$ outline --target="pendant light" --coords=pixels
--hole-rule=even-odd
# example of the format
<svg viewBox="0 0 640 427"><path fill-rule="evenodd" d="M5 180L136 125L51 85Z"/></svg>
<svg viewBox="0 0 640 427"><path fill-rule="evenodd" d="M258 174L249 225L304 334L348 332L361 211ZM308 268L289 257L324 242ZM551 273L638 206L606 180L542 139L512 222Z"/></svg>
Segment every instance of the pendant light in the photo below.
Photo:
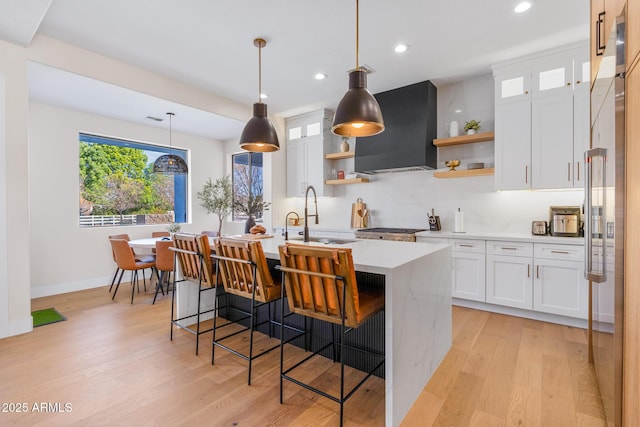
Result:
<svg viewBox="0 0 640 427"><path fill-rule="evenodd" d="M184 159L177 155L172 154L172 118L175 114L170 112L166 113L169 117L169 154L162 155L155 160L153 167L153 172L156 173L176 175L188 174L188 167Z"/></svg>
<svg viewBox="0 0 640 427"><path fill-rule="evenodd" d="M280 150L277 134L271 122L267 116L267 104L260 102L260 96L262 92L261 83L261 50L266 44L266 40L257 37L254 41L254 46L258 47L259 55L259 81L258 102L253 104L253 116L246 124L241 135L239 144L241 148L251 152L270 152Z"/></svg>
<svg viewBox="0 0 640 427"><path fill-rule="evenodd" d="M382 132L385 128L381 110L377 101L367 88L367 72L360 68L358 61L359 47L359 9L358 0L356 0L356 68L349 73L349 88L339 103L334 116L333 124L331 129L333 133L342 136L353 137L362 137L375 135Z"/></svg>

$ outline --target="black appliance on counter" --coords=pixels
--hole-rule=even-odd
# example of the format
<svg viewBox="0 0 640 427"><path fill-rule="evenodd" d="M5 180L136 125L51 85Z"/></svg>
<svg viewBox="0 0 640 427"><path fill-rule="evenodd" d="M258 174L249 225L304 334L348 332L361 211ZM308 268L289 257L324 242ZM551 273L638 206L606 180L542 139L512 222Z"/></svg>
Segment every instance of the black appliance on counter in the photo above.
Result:
<svg viewBox="0 0 640 427"><path fill-rule="evenodd" d="M373 95L379 104L384 116L385 126L384 132L373 136L358 138L355 149L355 171L365 173L430 169L436 168L437 156L437 148L433 144L433 139L437 137L437 89L429 80Z"/></svg>
<svg viewBox="0 0 640 427"><path fill-rule="evenodd" d="M395 228L367 228L354 231L356 238L365 239L387 240L400 241L415 242L416 238L415 233L427 230L425 229Z"/></svg>

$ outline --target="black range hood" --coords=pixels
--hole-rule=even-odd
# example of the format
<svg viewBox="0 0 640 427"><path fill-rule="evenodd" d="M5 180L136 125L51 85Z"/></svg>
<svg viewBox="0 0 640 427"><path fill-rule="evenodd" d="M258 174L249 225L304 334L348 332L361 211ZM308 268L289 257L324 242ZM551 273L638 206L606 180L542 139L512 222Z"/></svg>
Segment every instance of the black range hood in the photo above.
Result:
<svg viewBox="0 0 640 427"><path fill-rule="evenodd" d="M428 169L436 169L437 155L437 150L432 141L437 135L437 89L429 80L388 91L379 93L374 95L380 106L383 114L385 126L384 132L373 136L357 138L355 153L355 172L370 173Z"/></svg>

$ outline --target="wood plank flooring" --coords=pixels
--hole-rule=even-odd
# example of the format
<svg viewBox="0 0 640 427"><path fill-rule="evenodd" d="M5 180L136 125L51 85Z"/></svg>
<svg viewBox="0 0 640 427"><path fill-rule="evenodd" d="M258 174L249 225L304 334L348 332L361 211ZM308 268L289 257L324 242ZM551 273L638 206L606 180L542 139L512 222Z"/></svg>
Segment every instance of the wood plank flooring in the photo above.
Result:
<svg viewBox="0 0 640 427"><path fill-rule="evenodd" d="M0 411L0 425L59 426L136 425L147 426L190 425L237 426L333 426L338 424L338 404L285 382L284 405L279 405L279 351L275 350L255 361L251 387L247 385L247 362L221 349L216 350L216 363L212 367L210 335L201 336L200 355L195 355L195 336L176 329L173 342L169 340L170 299L165 297L151 306L152 293L136 294L133 306L124 295L113 303L105 287L32 300L32 310L54 307L67 317L67 321L36 328L32 333L0 340ZM403 426L449 425L454 426L603 426L600 400L591 367L587 362L586 331L578 329L462 308L453 307L453 347L403 422ZM373 377L345 404L345 426L384 426L384 381ZM338 372L330 361L319 359L299 374L330 390L335 390ZM288 346L287 358L290 363L304 354L301 350ZM273 340L261 335L258 346L268 346ZM348 370L349 381L356 381L361 372ZM16 412L16 404L26 403L27 412ZM240 336L234 344L242 345L247 341Z"/></svg>

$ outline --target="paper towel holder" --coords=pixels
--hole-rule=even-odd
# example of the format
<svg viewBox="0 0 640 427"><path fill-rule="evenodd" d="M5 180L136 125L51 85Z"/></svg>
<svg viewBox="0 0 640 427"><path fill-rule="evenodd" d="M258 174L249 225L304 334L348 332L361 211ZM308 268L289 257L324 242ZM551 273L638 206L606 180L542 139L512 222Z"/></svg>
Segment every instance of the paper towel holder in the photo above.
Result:
<svg viewBox="0 0 640 427"><path fill-rule="evenodd" d="M458 209L454 214L454 228L453 232L456 233L465 233L464 228L464 220L463 213L459 207Z"/></svg>

